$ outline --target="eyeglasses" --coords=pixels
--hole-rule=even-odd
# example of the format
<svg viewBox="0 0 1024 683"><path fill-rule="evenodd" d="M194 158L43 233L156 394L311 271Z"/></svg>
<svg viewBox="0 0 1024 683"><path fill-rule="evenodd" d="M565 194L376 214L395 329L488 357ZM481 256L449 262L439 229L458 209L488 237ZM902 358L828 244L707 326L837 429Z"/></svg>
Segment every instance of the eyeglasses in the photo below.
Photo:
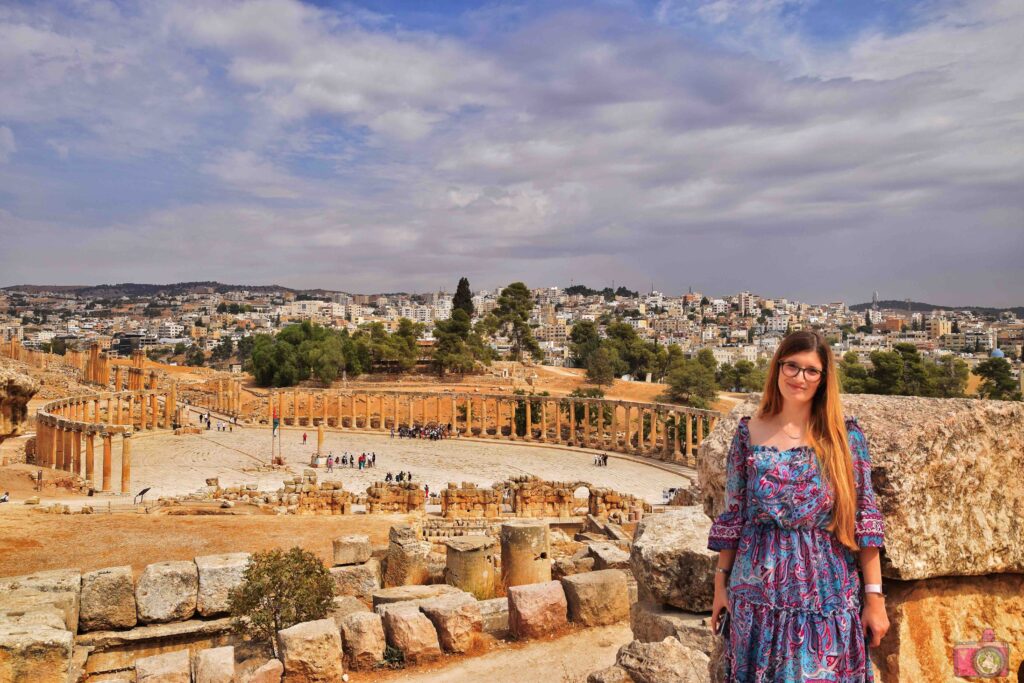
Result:
<svg viewBox="0 0 1024 683"><path fill-rule="evenodd" d="M779 362L784 375L790 378L795 378L802 372L806 381L810 383L814 383L820 380L823 373L821 370L811 367L804 368L790 361Z"/></svg>

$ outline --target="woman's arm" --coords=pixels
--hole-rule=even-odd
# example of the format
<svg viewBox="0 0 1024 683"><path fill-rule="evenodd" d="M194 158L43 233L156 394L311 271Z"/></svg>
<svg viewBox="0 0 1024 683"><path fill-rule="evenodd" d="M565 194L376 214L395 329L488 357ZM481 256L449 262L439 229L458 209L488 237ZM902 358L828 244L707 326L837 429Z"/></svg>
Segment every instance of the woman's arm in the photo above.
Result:
<svg viewBox="0 0 1024 683"><path fill-rule="evenodd" d="M871 481L871 462L866 438L856 421L852 418L849 422L850 443L857 494L857 510L855 524L855 537L859 547L858 558L864 584L881 584L880 548L884 546L884 520L878 508ZM889 622L885 607L885 597L876 593L865 593L862 615L862 625L866 633L871 633L870 647L878 647L889 628Z"/></svg>
<svg viewBox="0 0 1024 683"><path fill-rule="evenodd" d="M719 551L718 568L731 571L745 519L746 495L746 464L739 426L734 435L727 457L725 509L715 520L709 534L708 549ZM722 610L732 611L727 594L728 574L716 570L714 580L715 590L712 609L711 625L713 632L717 630Z"/></svg>

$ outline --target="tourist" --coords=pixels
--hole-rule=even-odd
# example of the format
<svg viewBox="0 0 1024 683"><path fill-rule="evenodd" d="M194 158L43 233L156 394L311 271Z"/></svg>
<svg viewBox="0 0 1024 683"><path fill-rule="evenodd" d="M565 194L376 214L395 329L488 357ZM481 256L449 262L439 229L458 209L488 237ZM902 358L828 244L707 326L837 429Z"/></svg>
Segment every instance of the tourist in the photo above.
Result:
<svg viewBox="0 0 1024 683"><path fill-rule="evenodd" d="M393 439L395 438L395 430L393 426L390 430L390 438Z"/></svg>
<svg viewBox="0 0 1024 683"><path fill-rule="evenodd" d="M307 435L304 431L303 433L302 436L302 444L305 445L306 445L307 441Z"/></svg>
<svg viewBox="0 0 1024 683"><path fill-rule="evenodd" d="M391 473L389 472L388 471L384 480L387 484L388 483L392 482L393 478Z"/></svg>
<svg viewBox="0 0 1024 683"><path fill-rule="evenodd" d="M326 461L327 472L329 473L333 472L333 456L329 454Z"/></svg>
<svg viewBox="0 0 1024 683"><path fill-rule="evenodd" d="M430 489L428 484L425 484L424 491L425 489L425 502L429 504L430 493Z"/></svg>
<svg viewBox="0 0 1024 683"><path fill-rule="evenodd" d="M372 453L371 466L374 467L375 467L376 463L376 456L375 452Z"/></svg>
<svg viewBox="0 0 1024 683"><path fill-rule="evenodd" d="M726 459L726 492L724 510L713 522L708 536L707 549L719 552L711 620L712 632L724 631L728 680L817 680L825 670L833 680L871 681L871 663L866 649L879 647L889 627L882 590L879 551L884 544L884 520L875 502L867 440L856 419L843 417L838 370L829 342L816 330L799 330L786 336L774 352L758 410L739 419ZM790 610L793 596L799 596L800 612ZM778 504L799 497L800 505Z"/></svg>
<svg viewBox="0 0 1024 683"><path fill-rule="evenodd" d="M0 498L0 503L5 503L9 501L9 491L5 491Z"/></svg>
<svg viewBox="0 0 1024 683"><path fill-rule="evenodd" d="M342 456L341 463L342 466L346 466L348 462L348 456L347 452Z"/></svg>

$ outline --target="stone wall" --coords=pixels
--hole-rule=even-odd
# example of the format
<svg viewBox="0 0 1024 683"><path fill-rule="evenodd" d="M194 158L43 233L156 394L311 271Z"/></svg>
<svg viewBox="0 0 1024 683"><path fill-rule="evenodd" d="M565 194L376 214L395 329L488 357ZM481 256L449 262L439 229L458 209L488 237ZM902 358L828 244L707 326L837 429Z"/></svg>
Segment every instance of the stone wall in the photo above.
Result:
<svg viewBox="0 0 1024 683"><path fill-rule="evenodd" d="M447 488L440 492L442 515L446 518L484 518L493 519L501 516L501 507L504 491L504 486L500 484L485 488L469 482L463 482L460 486L454 483L449 483Z"/></svg>
<svg viewBox="0 0 1024 683"><path fill-rule="evenodd" d="M376 513L398 513L405 514L413 512L421 512L425 510L425 492L420 483L413 482L393 483L376 482L367 489L366 500L366 511L371 514Z"/></svg>
<svg viewBox="0 0 1024 683"><path fill-rule="evenodd" d="M496 519L502 515L502 503L507 500L511 507L511 514L516 517L556 517L563 518L576 516L578 501L574 497L575 491L582 487L588 489L587 513L602 518L613 517L620 520L637 519L645 512L651 511L652 507L639 498L610 489L595 487L587 482L559 482L542 480L536 477L527 475L496 483L489 487L479 487L472 483L463 482L461 486L451 483L441 493L442 516L450 519L463 518L477 518Z"/></svg>
<svg viewBox="0 0 1024 683"><path fill-rule="evenodd" d="M872 465L872 483L885 523L885 546L881 556L891 628L880 648L871 652L880 683L954 680L951 653L958 642L980 640L985 627L994 629L996 639L1009 644L1011 677L1021 665L1024 648L1024 614L1020 596L1024 585L1024 452L1024 403L985 400L843 395L844 413L855 417L867 438ZM716 430L705 440L698 457L703 507L709 517L722 510L727 451L740 417L755 413L760 395L753 395L721 420Z"/></svg>

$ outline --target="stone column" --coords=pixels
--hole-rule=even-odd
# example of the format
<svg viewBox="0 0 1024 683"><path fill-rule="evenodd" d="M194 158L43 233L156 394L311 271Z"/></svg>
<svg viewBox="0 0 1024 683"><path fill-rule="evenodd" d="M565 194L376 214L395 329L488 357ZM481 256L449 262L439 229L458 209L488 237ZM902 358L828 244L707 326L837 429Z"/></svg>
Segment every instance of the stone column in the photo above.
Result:
<svg viewBox="0 0 1024 683"><path fill-rule="evenodd" d="M465 431L468 436L473 436L472 407L473 403L473 399L471 395L466 397L466 416Z"/></svg>
<svg viewBox="0 0 1024 683"><path fill-rule="evenodd" d="M150 421L150 429L154 429L158 428L158 424L160 413L159 408L158 397L156 393L151 393L150 398L150 408L151 412Z"/></svg>
<svg viewBox="0 0 1024 683"><path fill-rule="evenodd" d="M547 400L543 399L541 401L541 425L539 439L542 442L547 442L547 427L548 423L547 416Z"/></svg>
<svg viewBox="0 0 1024 683"><path fill-rule="evenodd" d="M526 441L533 441L532 428L532 400L528 397L524 401L525 409L525 422L524 437Z"/></svg>
<svg viewBox="0 0 1024 683"><path fill-rule="evenodd" d="M102 475L102 491L109 492L112 490L112 433L105 431L101 433L103 448Z"/></svg>
<svg viewBox="0 0 1024 683"><path fill-rule="evenodd" d="M553 404L555 412L555 442L560 444L563 443L562 428L562 407L560 399L556 399Z"/></svg>
<svg viewBox="0 0 1024 683"><path fill-rule="evenodd" d="M692 449L693 435L693 421L692 416L688 413L683 413L686 421L685 438L685 449L684 449L687 462L689 462Z"/></svg>
<svg viewBox="0 0 1024 683"><path fill-rule="evenodd" d="M177 382L172 382L169 393L165 398L165 428L173 428L175 412L177 403Z"/></svg>
<svg viewBox="0 0 1024 683"><path fill-rule="evenodd" d="M323 454L324 432L324 424L322 421L317 427L317 454Z"/></svg>
<svg viewBox="0 0 1024 683"><path fill-rule="evenodd" d="M58 429L55 425L51 424L48 429L49 437L49 459L48 466L52 469L56 469L58 466L58 456L60 444L59 441L60 434Z"/></svg>
<svg viewBox="0 0 1024 683"><path fill-rule="evenodd" d="M679 461L681 458L680 444L681 440L680 430L681 426L680 419L680 411L672 410L670 414L673 423L672 434L672 461Z"/></svg>
<svg viewBox="0 0 1024 683"><path fill-rule="evenodd" d="M284 399L285 391L280 391L276 394L277 406L277 411L279 420L282 427L284 426L284 405L285 397Z"/></svg>
<svg viewBox="0 0 1024 683"><path fill-rule="evenodd" d="M546 582L551 580L551 568L549 530L546 523L534 521L517 521L501 525L500 531L502 584L506 589L513 586Z"/></svg>
<svg viewBox="0 0 1024 683"><path fill-rule="evenodd" d="M72 472L73 455L72 444L72 430L69 428L63 428L63 445L62 470L68 472Z"/></svg>
<svg viewBox="0 0 1024 683"><path fill-rule="evenodd" d="M126 424L130 425L134 427L135 423L134 411L135 405L135 393L130 393L127 398L127 419Z"/></svg>
<svg viewBox="0 0 1024 683"><path fill-rule="evenodd" d="M85 434L86 444L86 461L85 465L86 475L86 479L92 483L92 487L95 488L95 454L94 439L95 433L91 430Z"/></svg>
<svg viewBox="0 0 1024 683"><path fill-rule="evenodd" d="M577 446L576 431L576 401L573 399L569 399L569 444L573 446Z"/></svg>
<svg viewBox="0 0 1024 683"><path fill-rule="evenodd" d="M481 435L480 433L481 438L488 438L489 436L487 432L487 397L485 396L481 398Z"/></svg>
<svg viewBox="0 0 1024 683"><path fill-rule="evenodd" d="M330 396L329 392L326 390L320 393L322 402L321 409L321 423L325 428L328 424L329 414L329 407L328 407Z"/></svg>
<svg viewBox="0 0 1024 683"><path fill-rule="evenodd" d="M139 429L144 430L149 429L148 422L148 415L147 396L143 395L139 395Z"/></svg>
<svg viewBox="0 0 1024 683"><path fill-rule="evenodd" d="M514 441L518 440L516 419L517 415L518 405L517 400L513 399L508 403L509 412L510 430L510 440Z"/></svg>
<svg viewBox="0 0 1024 683"><path fill-rule="evenodd" d="M72 442L72 454L73 462L70 471L78 476L82 476L83 472L81 446L81 433L79 429L74 428L70 431Z"/></svg>
<svg viewBox="0 0 1024 683"><path fill-rule="evenodd" d="M291 393L291 410L293 422L294 427L299 425L298 406L298 391L294 389Z"/></svg>
<svg viewBox="0 0 1024 683"><path fill-rule="evenodd" d="M445 579L447 584L472 594L479 600L485 600L494 597L495 569L492 557L495 542L493 538L481 535L460 537L447 540Z"/></svg>
<svg viewBox="0 0 1024 683"><path fill-rule="evenodd" d="M590 428L590 401L584 401L583 406L583 448L590 448L591 437Z"/></svg>
<svg viewBox="0 0 1024 683"><path fill-rule="evenodd" d="M131 432L125 432L122 436L121 483L121 494L130 494L131 488Z"/></svg>
<svg viewBox="0 0 1024 683"><path fill-rule="evenodd" d="M114 391L119 393L122 389L123 385L123 367L120 365L115 366L114 385Z"/></svg>
<svg viewBox="0 0 1024 683"><path fill-rule="evenodd" d="M453 433L458 432L459 428L458 423L458 415L457 410L456 397L453 395L450 402L451 412L451 417L452 429ZM468 410L467 415L468 417Z"/></svg>
<svg viewBox="0 0 1024 683"><path fill-rule="evenodd" d="M703 441L704 435L704 418L703 414L699 414L696 419L697 423L696 445L698 446ZM688 444L687 461L689 466L696 467L695 447L693 444Z"/></svg>

